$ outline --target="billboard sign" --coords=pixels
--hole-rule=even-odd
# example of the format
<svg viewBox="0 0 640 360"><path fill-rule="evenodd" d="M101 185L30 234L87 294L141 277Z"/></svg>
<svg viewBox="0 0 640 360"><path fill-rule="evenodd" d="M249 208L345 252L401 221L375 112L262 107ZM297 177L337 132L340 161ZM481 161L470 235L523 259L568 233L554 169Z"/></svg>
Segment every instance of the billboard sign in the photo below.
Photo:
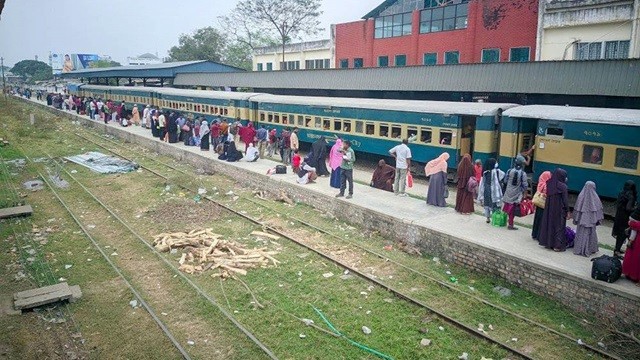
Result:
<svg viewBox="0 0 640 360"><path fill-rule="evenodd" d="M51 54L51 64L53 71L54 75L58 75L62 73L67 73L76 70L85 69L90 67L92 62L100 60L99 55L93 54Z"/></svg>

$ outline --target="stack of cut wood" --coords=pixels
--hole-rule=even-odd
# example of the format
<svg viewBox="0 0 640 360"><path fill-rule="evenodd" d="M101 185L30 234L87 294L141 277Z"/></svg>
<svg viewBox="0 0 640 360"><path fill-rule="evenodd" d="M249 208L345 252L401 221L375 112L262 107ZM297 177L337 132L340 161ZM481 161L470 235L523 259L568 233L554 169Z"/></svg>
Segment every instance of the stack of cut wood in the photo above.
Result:
<svg viewBox="0 0 640 360"><path fill-rule="evenodd" d="M247 275L246 269L262 267L267 267L271 264L276 267L280 262L273 257L278 252L269 251L265 248L257 248L249 249L240 244L230 241L223 240L221 235L213 233L212 228L193 230L188 233L181 232L160 234L154 237L154 247L161 252L167 252L173 249L182 249L183 253L179 261L180 265L179 269L185 273L194 274L216 269L220 271L210 276L226 278L238 274Z"/></svg>

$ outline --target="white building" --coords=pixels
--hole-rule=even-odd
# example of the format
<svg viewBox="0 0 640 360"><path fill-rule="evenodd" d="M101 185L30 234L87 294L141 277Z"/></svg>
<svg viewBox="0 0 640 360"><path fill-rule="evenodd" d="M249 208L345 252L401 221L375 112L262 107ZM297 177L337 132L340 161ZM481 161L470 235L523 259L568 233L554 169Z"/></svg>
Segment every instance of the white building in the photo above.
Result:
<svg viewBox="0 0 640 360"><path fill-rule="evenodd" d="M332 40L320 40L316 41L289 44L285 46L285 62L282 61L282 46L276 46L256 48L253 53L253 71L270 71L283 69L286 70L335 68L334 59L335 48Z"/></svg>
<svg viewBox="0 0 640 360"><path fill-rule="evenodd" d="M539 12L536 60L586 60L636 58L640 58L640 0L541 0L539 4Z"/></svg>
<svg viewBox="0 0 640 360"><path fill-rule="evenodd" d="M156 55L150 53L146 53L135 57L127 57L127 65L133 65L131 66L140 65L145 65L158 64L162 63L162 59L161 59Z"/></svg>

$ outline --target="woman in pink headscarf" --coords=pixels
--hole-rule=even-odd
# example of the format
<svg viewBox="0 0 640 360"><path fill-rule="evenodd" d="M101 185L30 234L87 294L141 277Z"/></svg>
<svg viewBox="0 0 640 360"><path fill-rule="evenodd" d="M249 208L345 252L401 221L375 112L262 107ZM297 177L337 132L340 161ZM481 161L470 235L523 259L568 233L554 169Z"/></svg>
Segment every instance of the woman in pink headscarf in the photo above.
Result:
<svg viewBox="0 0 640 360"><path fill-rule="evenodd" d="M429 177L429 183L426 202L430 205L441 207L447 207L445 194L447 191L447 173L448 165L447 161L451 156L447 153L443 153L437 158L427 163L425 167L425 175Z"/></svg>
<svg viewBox="0 0 640 360"><path fill-rule="evenodd" d="M340 151L343 147L342 141L339 137L333 146L330 151L329 158L329 164L331 168L330 186L339 189L341 184L340 181L340 168L342 161L342 154Z"/></svg>

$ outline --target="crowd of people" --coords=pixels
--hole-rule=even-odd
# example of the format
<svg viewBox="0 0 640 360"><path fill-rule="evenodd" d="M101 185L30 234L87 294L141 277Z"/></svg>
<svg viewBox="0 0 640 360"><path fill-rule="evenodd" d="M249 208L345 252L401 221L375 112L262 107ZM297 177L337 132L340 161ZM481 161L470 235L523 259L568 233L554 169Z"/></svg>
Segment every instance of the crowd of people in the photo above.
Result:
<svg viewBox="0 0 640 360"><path fill-rule="evenodd" d="M46 98L48 105L77 112L97 121L116 122L122 126L140 126L150 129L152 135L162 141L200 147L202 151L214 150L218 155L218 159L230 162L241 161L254 162L261 158L279 156L284 166L291 166L299 184L311 184L319 177L328 176L330 187L340 189L336 197L351 199L354 193L353 172L356 155L348 140L338 138L330 149L324 136L316 140L305 157L301 156L297 128L286 128L279 133L276 128L268 129L262 124L257 130L251 122L243 125L239 118L232 122L219 116L210 123L203 118L196 119L174 111L164 111L146 104L141 113L136 103L130 109L125 102L117 103L107 100L48 94ZM519 230L514 224L515 217L524 216L521 204L529 200L535 209L531 236L539 245L557 252L562 252L572 247L575 255L590 256L599 251L596 228L604 221L603 206L597 192L596 183L590 180L585 183L572 210L568 201L567 173L563 168L542 172L531 200L528 177L524 168L530 163L532 148L515 157L511 168L506 171L501 170L496 159L473 162L469 154L464 155L457 166L455 210L462 214L474 214L474 202L482 206L487 223L491 223L493 214L504 211L507 218L507 230ZM630 180L625 183L616 202L616 212L612 234L616 241L614 256L623 257L623 273L633 281L640 282L640 247L635 241L640 228L640 205L637 198L636 184ZM395 167L380 159L369 186L406 197L406 187L411 178L411 152L408 139L404 139L400 144L389 150L389 156L395 159ZM446 207L449 195L448 180L448 162L450 155L446 152L426 164L424 172L429 179L426 202L429 206ZM570 236L567 226L569 219L576 227L574 236ZM621 248L627 240L626 254ZM244 153L237 146L244 143Z"/></svg>

